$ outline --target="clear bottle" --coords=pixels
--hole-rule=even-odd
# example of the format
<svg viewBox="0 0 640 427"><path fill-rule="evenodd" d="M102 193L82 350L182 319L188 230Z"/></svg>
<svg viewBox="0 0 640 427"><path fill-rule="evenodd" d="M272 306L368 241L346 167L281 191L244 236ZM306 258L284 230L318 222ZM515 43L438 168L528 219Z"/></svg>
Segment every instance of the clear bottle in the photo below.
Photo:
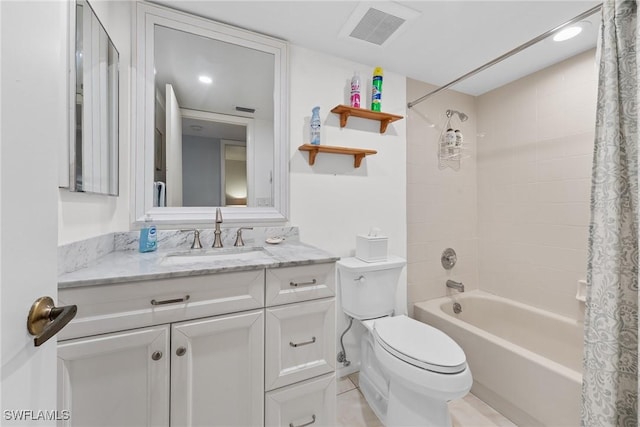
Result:
<svg viewBox="0 0 640 427"><path fill-rule="evenodd" d="M361 108L360 82L360 78L359 73L355 72L351 80L351 87L350 106L356 108Z"/></svg>
<svg viewBox="0 0 640 427"><path fill-rule="evenodd" d="M139 251L143 253L146 252L151 252L157 250L157 227L153 224L151 216L147 214L145 218L144 226L140 229L139 246Z"/></svg>
<svg viewBox="0 0 640 427"><path fill-rule="evenodd" d="M452 128L448 128L446 132L444 137L446 145L449 147L454 147L456 143L456 136L455 132Z"/></svg>
<svg viewBox="0 0 640 427"><path fill-rule="evenodd" d="M457 147L461 147L463 143L463 136L460 130L456 129L455 132L456 139L455 142L455 146Z"/></svg>
<svg viewBox="0 0 640 427"><path fill-rule="evenodd" d="M320 145L320 133L321 123L319 113L319 106L317 106L312 109L312 115L310 123L310 129L311 133L310 142L313 145Z"/></svg>

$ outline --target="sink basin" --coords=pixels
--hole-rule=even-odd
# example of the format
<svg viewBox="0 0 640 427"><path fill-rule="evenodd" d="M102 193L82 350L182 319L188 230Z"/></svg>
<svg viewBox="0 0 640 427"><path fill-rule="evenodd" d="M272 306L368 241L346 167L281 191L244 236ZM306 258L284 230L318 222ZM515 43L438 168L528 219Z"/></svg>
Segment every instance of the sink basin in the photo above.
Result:
<svg viewBox="0 0 640 427"><path fill-rule="evenodd" d="M242 247L237 248L202 250L194 250L170 253L163 258L159 263L163 265L178 265L224 261L239 261L270 260L269 255L260 247Z"/></svg>

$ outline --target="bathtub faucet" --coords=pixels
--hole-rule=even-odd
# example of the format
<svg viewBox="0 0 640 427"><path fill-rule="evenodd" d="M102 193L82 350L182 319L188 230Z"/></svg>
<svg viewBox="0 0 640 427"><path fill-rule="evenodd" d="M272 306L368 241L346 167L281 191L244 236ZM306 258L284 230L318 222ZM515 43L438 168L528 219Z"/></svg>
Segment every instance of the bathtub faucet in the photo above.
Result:
<svg viewBox="0 0 640 427"><path fill-rule="evenodd" d="M457 290L461 292L464 292L464 286L462 282L456 282L452 280L447 280L446 285L448 288L452 288Z"/></svg>

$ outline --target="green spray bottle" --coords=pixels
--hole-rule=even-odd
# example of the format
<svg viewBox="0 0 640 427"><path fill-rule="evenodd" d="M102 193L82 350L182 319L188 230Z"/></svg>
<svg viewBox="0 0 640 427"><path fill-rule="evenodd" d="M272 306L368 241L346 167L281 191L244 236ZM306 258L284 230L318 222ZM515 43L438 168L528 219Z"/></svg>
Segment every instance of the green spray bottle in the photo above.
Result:
<svg viewBox="0 0 640 427"><path fill-rule="evenodd" d="M372 96L371 111L381 111L381 100L383 77L383 69L380 67L376 67L373 72L372 89Z"/></svg>

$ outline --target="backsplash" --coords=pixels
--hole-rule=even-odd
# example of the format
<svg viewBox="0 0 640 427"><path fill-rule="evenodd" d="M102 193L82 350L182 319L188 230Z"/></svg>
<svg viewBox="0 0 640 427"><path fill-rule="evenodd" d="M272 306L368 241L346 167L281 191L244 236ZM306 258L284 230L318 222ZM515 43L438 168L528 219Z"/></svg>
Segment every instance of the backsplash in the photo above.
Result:
<svg viewBox="0 0 640 427"><path fill-rule="evenodd" d="M138 251L139 230L129 232L116 232L63 245L58 247L58 275L78 270L86 267L99 258L113 251ZM297 227L256 227L251 230L243 230L243 240L247 246L264 244L265 239L272 237L281 237L289 241L299 241L299 231ZM193 232L177 230L158 230L158 250L177 249L189 249L193 240ZM221 235L224 247L233 246L238 228L224 228ZM210 248L214 239L214 229L209 229L201 230L200 238L203 248Z"/></svg>

